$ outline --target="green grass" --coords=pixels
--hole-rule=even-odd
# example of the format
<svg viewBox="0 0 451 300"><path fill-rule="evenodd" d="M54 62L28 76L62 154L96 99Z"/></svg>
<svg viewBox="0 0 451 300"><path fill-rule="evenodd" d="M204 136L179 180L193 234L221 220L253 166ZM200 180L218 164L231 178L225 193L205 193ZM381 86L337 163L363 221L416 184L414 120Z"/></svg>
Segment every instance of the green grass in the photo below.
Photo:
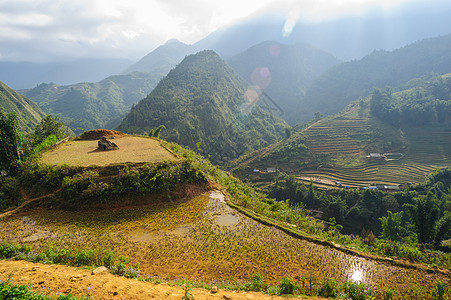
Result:
<svg viewBox="0 0 451 300"><path fill-rule="evenodd" d="M14 285L7 282L0 282L0 299L10 300L70 300L76 300L77 298L72 297L70 294L57 297L50 297L31 291L29 287L24 285ZM86 299L88 298L83 298Z"/></svg>

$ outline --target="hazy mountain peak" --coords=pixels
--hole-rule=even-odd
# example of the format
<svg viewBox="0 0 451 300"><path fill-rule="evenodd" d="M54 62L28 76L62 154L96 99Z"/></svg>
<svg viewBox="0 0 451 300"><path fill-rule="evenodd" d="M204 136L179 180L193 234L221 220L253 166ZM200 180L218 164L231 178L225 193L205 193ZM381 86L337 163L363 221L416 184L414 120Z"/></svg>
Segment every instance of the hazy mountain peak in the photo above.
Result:
<svg viewBox="0 0 451 300"><path fill-rule="evenodd" d="M195 52L194 47L191 45L186 44L175 39L170 39L164 44L156 48L156 49L149 53L136 63L126 69L123 73L126 74L137 71L140 72L151 73L165 75L177 64L187 55L191 54Z"/></svg>

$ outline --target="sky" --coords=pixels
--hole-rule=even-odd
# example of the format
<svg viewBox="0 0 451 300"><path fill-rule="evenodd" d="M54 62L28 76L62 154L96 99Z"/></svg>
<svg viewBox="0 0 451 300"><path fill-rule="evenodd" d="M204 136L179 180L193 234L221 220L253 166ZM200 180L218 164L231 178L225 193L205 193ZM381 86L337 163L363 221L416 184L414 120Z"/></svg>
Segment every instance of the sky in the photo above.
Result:
<svg viewBox="0 0 451 300"><path fill-rule="evenodd" d="M375 9L388 12L396 10L404 5L420 0L188 0L0 0L0 61L24 61L43 62L55 60L68 60L78 58L94 57L138 59L170 39L176 39L189 44L194 43L216 30L257 15L273 12L286 15L285 34L289 33L299 19L305 22L319 22L351 15L364 15L367 11Z"/></svg>

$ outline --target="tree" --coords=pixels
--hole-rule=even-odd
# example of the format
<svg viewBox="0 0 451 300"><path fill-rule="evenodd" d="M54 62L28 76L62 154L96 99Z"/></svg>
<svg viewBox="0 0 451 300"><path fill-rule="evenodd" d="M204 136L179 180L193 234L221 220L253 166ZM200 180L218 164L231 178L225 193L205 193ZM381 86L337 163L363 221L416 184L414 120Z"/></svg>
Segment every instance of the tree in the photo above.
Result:
<svg viewBox="0 0 451 300"><path fill-rule="evenodd" d="M451 212L447 211L446 211L443 217L436 223L434 244L434 248L438 249L439 247L440 249L441 242L446 239L450 238L451 230Z"/></svg>
<svg viewBox="0 0 451 300"><path fill-rule="evenodd" d="M421 243L429 243L433 242L435 238L435 234L436 224L440 217L440 213L439 202L437 198L433 193L429 192L427 195L414 198L414 204L405 204L406 208L409 210L413 224L415 225L415 228L418 235L418 241Z"/></svg>
<svg viewBox="0 0 451 300"><path fill-rule="evenodd" d="M380 118L386 117L387 112L390 110L390 103L392 99L392 93L391 89L387 88L384 90L378 89L374 89L370 99L370 109L372 114Z"/></svg>
<svg viewBox="0 0 451 300"><path fill-rule="evenodd" d="M378 219L381 221L382 233L382 238L394 241L399 239L403 229L401 225L402 221L403 211L396 213L393 214L391 211L387 211L387 217L382 217Z"/></svg>
<svg viewBox="0 0 451 300"><path fill-rule="evenodd" d="M152 137L159 138L160 133L162 129L166 129L167 128L163 125L158 126L155 130L153 129L152 128L148 134L149 137Z"/></svg>
<svg viewBox="0 0 451 300"><path fill-rule="evenodd" d="M62 139L68 135L68 131L66 125L61 121L59 117L55 117L51 115L47 115L46 117L42 119L40 123L36 126L34 131L32 134L32 141L35 146L45 140L48 136L52 135L56 136L58 140Z"/></svg>
<svg viewBox="0 0 451 300"><path fill-rule="evenodd" d="M322 116L321 112L318 111L314 113L314 119L315 121L320 120Z"/></svg>
<svg viewBox="0 0 451 300"><path fill-rule="evenodd" d="M5 113L0 105L0 171L5 171L10 172L12 168L12 163L21 159L21 154L22 136L20 131L19 122L18 116L13 112L9 113Z"/></svg>

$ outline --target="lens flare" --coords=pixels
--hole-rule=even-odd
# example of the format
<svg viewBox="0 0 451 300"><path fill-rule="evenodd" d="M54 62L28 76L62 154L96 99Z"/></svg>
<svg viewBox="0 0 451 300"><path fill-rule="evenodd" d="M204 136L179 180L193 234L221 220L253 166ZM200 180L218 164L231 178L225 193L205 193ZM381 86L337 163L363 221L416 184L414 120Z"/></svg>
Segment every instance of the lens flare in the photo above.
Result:
<svg viewBox="0 0 451 300"><path fill-rule="evenodd" d="M271 44L269 51L272 56L275 57L279 56L281 50L279 45L275 44L273 44L272 46Z"/></svg>
<svg viewBox="0 0 451 300"><path fill-rule="evenodd" d="M272 79L270 70L266 67L259 67L261 68L256 68L251 75L251 82L261 90L264 90L271 83Z"/></svg>

